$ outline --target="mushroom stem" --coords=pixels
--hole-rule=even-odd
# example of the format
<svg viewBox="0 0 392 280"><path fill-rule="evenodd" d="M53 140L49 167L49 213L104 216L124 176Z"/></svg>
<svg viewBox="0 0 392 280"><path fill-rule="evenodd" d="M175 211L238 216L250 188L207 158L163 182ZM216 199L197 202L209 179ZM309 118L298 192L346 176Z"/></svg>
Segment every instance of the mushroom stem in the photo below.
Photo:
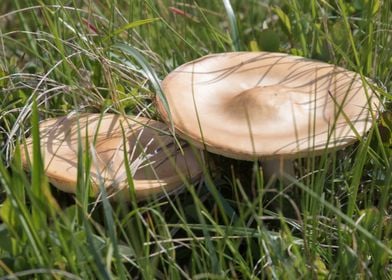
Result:
<svg viewBox="0 0 392 280"><path fill-rule="evenodd" d="M264 177L264 183L268 183L276 178L278 179L285 185L289 184L291 182L286 178L284 178L284 174L288 175L292 177L295 177L293 162L292 160L283 158L284 157L280 157L277 159L268 159L260 160L260 162Z"/></svg>

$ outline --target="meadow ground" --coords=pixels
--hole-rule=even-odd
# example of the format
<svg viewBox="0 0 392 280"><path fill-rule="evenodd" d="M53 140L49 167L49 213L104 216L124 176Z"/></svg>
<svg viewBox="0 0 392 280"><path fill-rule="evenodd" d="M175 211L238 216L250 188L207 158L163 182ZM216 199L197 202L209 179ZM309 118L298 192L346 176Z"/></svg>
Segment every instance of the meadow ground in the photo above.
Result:
<svg viewBox="0 0 392 280"><path fill-rule="evenodd" d="M73 0L65 1L2 0L0 7L0 250L0 279L32 278L81 279L141 278L146 279L225 279L229 278L260 279L338 278L343 279L392 279L392 162L391 145L392 115L390 111L392 80L392 0L323 1L309 0L213 0L148 0L114 1ZM175 67L209 53L233 51L261 51L288 53L336 64L371 78L377 86L376 92L384 105L384 110L366 137L343 150L295 161L296 179L285 185L265 182L257 162L242 162L206 153L203 178L198 184L186 184L184 191L176 195L140 202L112 203L107 200L96 202L81 191L74 196L60 192L46 182L37 148L31 174L25 173L21 166L19 145L29 134L39 139L37 120L77 112L108 112L160 119L153 99L160 94L159 81L150 77L162 79ZM89 160L80 163L79 190L89 188L89 181L83 167Z"/></svg>

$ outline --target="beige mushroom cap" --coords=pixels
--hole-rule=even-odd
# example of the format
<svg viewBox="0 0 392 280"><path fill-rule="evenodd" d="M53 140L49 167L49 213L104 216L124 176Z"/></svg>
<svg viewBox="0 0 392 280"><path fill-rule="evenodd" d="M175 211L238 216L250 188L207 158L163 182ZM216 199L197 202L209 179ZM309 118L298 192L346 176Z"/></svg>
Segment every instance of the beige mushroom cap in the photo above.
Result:
<svg viewBox="0 0 392 280"><path fill-rule="evenodd" d="M90 176L94 193L98 195L100 182L102 182L109 194L114 194L118 197L129 199L128 182L124 160L124 142L126 143L126 147L137 198L142 199L155 194L163 193L164 188L168 193L183 185L183 179L197 180L202 172L195 151L188 145L182 148L183 154L175 143L173 138L167 134L167 126L160 122L140 117L133 118L112 114L106 114L102 116L98 114L83 114L78 115L49 119L40 123L40 139L45 171L49 181L60 190L71 193L76 193L78 146L78 130L84 151L87 140L89 144L91 165ZM23 152L22 157L23 165L28 169L30 165L28 158L32 158L32 138L26 140L26 150L29 157Z"/></svg>
<svg viewBox="0 0 392 280"><path fill-rule="evenodd" d="M169 74L162 83L162 88L170 109L171 117L177 132L195 145L208 151L239 159L252 160L256 158L294 157L311 152L318 153L331 148L346 146L365 134L370 128L374 119L375 111L380 104L378 99L368 86L364 85L360 75L337 66L300 57L278 53L258 52L233 52L209 55L182 65ZM169 117L161 100L157 100L158 108L165 120L169 123Z"/></svg>

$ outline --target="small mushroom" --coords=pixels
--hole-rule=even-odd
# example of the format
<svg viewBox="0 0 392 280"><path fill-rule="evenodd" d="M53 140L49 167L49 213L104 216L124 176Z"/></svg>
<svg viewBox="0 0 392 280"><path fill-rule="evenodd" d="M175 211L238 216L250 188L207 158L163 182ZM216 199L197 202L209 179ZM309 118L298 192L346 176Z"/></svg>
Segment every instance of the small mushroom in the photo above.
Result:
<svg viewBox="0 0 392 280"><path fill-rule="evenodd" d="M129 199L128 180L126 173L126 167L124 163L125 147L135 188L136 197L141 200L150 196L173 191L182 186L186 179L193 181L199 178L202 172L195 150L191 146L184 144L181 150L167 131L167 126L160 122L141 117L132 118L113 114L82 114L49 119L40 123L40 141L45 171L49 181L60 190L70 193L76 193L78 146L80 142L85 151L87 141L91 163L90 175L93 191L96 196L99 192L99 184L103 184L109 194L125 200ZM22 153L22 161L25 168L29 170L32 153L32 138L27 138L25 150L28 153Z"/></svg>
<svg viewBox="0 0 392 280"><path fill-rule="evenodd" d="M261 159L275 170L279 167L283 169L283 160L297 158L308 154L317 155L327 151L342 148L359 139L369 130L374 121L375 111L380 104L379 100L366 84L360 75L337 66L296 56L278 53L258 52L234 52L208 55L180 66L168 75L161 85L170 109L170 117L163 104L162 100L158 99L157 104L159 110L166 122L173 122L176 132L196 146L218 154L237 159L246 160ZM269 159L279 159L278 163L273 163Z"/></svg>

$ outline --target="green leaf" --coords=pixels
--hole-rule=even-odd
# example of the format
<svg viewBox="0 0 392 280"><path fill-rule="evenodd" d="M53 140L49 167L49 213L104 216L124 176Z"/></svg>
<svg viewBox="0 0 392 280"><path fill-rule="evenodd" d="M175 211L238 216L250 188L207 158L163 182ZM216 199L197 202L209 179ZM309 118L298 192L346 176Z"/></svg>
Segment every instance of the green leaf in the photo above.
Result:
<svg viewBox="0 0 392 280"><path fill-rule="evenodd" d="M10 233L6 225L4 224L0 224L0 248L11 254L12 254L12 245L13 241L10 235Z"/></svg>
<svg viewBox="0 0 392 280"><path fill-rule="evenodd" d="M289 36L291 34L292 30L292 29L289 17L288 16L280 7L274 7L273 10L279 18L281 22L285 28Z"/></svg>
<svg viewBox="0 0 392 280"><path fill-rule="evenodd" d="M261 50L266 51L275 52L279 50L280 42L279 37L277 33L271 30L263 30L260 35L260 38L259 45L261 48Z"/></svg>
<svg viewBox="0 0 392 280"><path fill-rule="evenodd" d="M337 45L341 47L348 46L347 41L347 33L345 27L345 25L343 21L337 21L331 28L332 38L334 43Z"/></svg>
<svg viewBox="0 0 392 280"><path fill-rule="evenodd" d="M5 71L3 71L0 67L0 87L5 87L8 82L8 78L6 78L7 75Z"/></svg>
<svg viewBox="0 0 392 280"><path fill-rule="evenodd" d="M117 29L112 33L104 38L103 41L106 41L118 35L127 30L147 24L160 20L160 18L152 18L148 19L145 19L132 22L128 23Z"/></svg>
<svg viewBox="0 0 392 280"><path fill-rule="evenodd" d="M249 44L249 47L252 52L256 52L260 51L260 49L256 40L251 40Z"/></svg>
<svg viewBox="0 0 392 280"><path fill-rule="evenodd" d="M45 224L47 218L50 211L58 211L60 208L53 196L52 196L47 178L45 175L44 167L44 163L41 155L41 151L38 108L36 99L34 98L32 108L32 120L31 118L32 126L33 152L32 171L32 183L31 188L34 201L33 200L32 207L32 217L35 228L39 228Z"/></svg>
<svg viewBox="0 0 392 280"><path fill-rule="evenodd" d="M15 216L15 212L13 210L10 199L8 197L2 204L0 208L0 217L3 222L12 226L12 227L16 227L17 220Z"/></svg>
<svg viewBox="0 0 392 280"><path fill-rule="evenodd" d="M13 176L9 179L11 180L10 184L12 185L13 195L23 203L25 203L25 196L23 183L22 178L22 174L19 174L23 171L20 159L21 158L20 151L20 147L21 146L17 145L14 155L13 164ZM0 210L0 217L5 223L13 228L17 228L20 226L16 211L12 204L10 197L7 197L3 204L1 205Z"/></svg>
<svg viewBox="0 0 392 280"><path fill-rule="evenodd" d="M378 0L374 0L370 2L373 4L372 9L372 16L373 16L379 11L380 7L380 1Z"/></svg>

